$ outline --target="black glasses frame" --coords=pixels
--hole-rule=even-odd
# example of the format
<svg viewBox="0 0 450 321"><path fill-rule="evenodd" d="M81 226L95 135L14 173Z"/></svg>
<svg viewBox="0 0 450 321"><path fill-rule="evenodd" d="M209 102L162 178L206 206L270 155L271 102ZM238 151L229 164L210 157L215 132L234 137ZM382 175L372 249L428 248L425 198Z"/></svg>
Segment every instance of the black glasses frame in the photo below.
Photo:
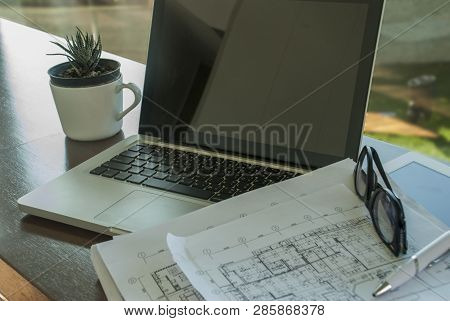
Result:
<svg viewBox="0 0 450 321"><path fill-rule="evenodd" d="M375 229L383 242L393 253L397 257L401 254L405 254L407 251L406 224L402 202L394 192L384 169L377 151L372 147L365 146L361 152L354 170L354 183L356 192L359 197L365 204L370 213L371 218ZM374 208L376 200L380 193L384 193L394 206L395 212L393 216L388 216L391 222L394 232L394 236L391 242L386 240L379 226L378 222L375 218ZM366 190L365 195L360 195L357 185L358 168L362 168L363 162L367 156L367 165L368 173L366 173ZM374 162L382 178L386 188L383 187L378 181L378 176L374 169Z"/></svg>

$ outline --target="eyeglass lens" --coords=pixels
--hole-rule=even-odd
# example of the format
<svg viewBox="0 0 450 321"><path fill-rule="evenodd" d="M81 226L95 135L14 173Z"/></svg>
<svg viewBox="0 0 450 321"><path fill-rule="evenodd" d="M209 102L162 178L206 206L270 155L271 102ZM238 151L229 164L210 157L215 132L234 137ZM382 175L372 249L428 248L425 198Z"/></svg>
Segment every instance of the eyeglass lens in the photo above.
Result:
<svg viewBox="0 0 450 321"><path fill-rule="evenodd" d="M374 200L373 207L373 213L372 213L375 224L377 225L381 234L385 241L389 243L393 242L395 233L394 228L394 219L396 215L396 208L393 203L390 197L384 191L380 191L376 196Z"/></svg>
<svg viewBox="0 0 450 321"><path fill-rule="evenodd" d="M356 176L356 190L360 197L364 197L366 195L368 187L368 160L367 153L364 153L362 157L363 158L359 160L357 167Z"/></svg>

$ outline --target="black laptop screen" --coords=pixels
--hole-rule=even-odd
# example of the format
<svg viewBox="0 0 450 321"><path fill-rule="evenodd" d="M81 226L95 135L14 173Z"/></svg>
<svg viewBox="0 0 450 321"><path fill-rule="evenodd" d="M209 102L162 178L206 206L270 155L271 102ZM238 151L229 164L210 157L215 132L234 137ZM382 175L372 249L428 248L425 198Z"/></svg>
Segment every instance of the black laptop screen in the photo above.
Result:
<svg viewBox="0 0 450 321"><path fill-rule="evenodd" d="M159 136L165 140L196 144L225 151L303 165L308 163L315 168L346 157L355 157L359 144L372 66L381 8L373 18L373 4L382 1L362 1L236 0L156 0L155 4L139 133Z"/></svg>

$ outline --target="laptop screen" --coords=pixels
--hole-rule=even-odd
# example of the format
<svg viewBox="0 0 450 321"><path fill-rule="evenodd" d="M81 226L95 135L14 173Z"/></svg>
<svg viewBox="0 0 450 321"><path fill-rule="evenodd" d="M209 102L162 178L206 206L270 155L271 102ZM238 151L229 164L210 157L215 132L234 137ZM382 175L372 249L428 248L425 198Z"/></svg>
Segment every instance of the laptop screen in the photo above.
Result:
<svg viewBox="0 0 450 321"><path fill-rule="evenodd" d="M279 0L155 0L154 12L139 133L155 135L166 141L173 141L304 166L320 167L347 157L356 158L360 140L381 13L381 1L330 0L326 1Z"/></svg>

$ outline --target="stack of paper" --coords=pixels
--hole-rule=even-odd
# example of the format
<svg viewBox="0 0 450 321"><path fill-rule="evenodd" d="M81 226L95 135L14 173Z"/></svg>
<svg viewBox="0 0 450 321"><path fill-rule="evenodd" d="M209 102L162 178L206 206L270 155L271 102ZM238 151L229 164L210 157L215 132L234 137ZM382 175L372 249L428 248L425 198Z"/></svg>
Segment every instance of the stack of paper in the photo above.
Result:
<svg viewBox="0 0 450 321"><path fill-rule="evenodd" d="M382 243L374 230L364 204L355 196L353 188L353 161L347 160L290 180L266 187L199 210L163 225L120 237L92 247L92 260L108 298L112 300L258 300L365 300L372 299L371 293L381 279L404 260L394 257ZM423 273L403 287L382 299L443 299L450 300L450 259ZM444 228L430 220L419 211L406 205L410 249L409 253L413 253L443 232Z"/></svg>

